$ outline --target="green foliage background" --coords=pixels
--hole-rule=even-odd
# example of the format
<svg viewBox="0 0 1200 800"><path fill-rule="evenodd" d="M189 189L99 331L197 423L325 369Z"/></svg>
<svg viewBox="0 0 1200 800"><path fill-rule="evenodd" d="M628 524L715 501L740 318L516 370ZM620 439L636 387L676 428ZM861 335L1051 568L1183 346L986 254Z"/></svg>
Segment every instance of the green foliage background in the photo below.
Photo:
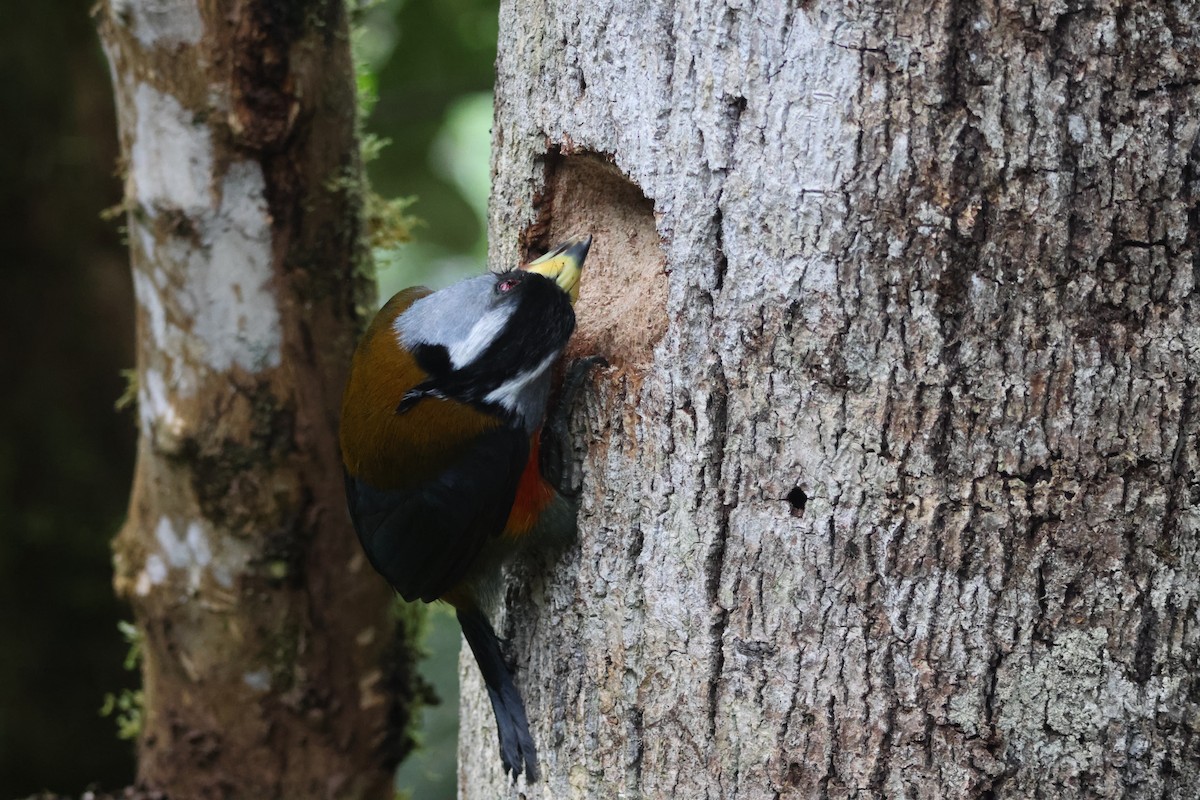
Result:
<svg viewBox="0 0 1200 800"><path fill-rule="evenodd" d="M133 773L131 744L118 738L115 721L99 715L106 696L137 690L135 675L122 667L129 648L117 625L129 613L112 597L109 541L124 519L136 436L131 411L113 411L125 385L120 372L133 364L133 300L128 265L117 222L103 222L99 212L120 202L115 121L108 73L88 11L93 0L66 0L56 3L8 3L0 19L0 165L0 373L5 380L0 396L0 800L48 790L77 795L90 784L113 789L129 783ZM386 197L416 197L409 212L422 220L413 243L377 252L381 299L414 282L439 286L484 268L489 135L497 24L497 0L382 1L361 7L362 29L354 44L365 68L361 77L377 95L367 130L391 141L368 166L375 190ZM458 632L451 613L434 608L428 630L426 676L445 703L425 709L424 748L401 767L397 787L413 798L454 797Z"/></svg>

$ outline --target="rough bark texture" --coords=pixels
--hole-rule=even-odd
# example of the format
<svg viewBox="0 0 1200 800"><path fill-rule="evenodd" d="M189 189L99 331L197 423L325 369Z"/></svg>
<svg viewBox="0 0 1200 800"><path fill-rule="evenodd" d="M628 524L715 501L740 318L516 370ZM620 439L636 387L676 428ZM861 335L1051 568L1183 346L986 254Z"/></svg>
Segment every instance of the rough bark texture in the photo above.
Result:
<svg viewBox="0 0 1200 800"><path fill-rule="evenodd" d="M464 798L1192 797L1200 783L1200 644L1198 622L1200 282L1200 7L1195 3L965 3L604 0L588 3L506 3L502 5L490 253L497 265L573 229L598 233L579 305L579 352L599 350L613 362L574 416L584 475L579 541L558 554L516 565L502 614L544 766L544 783L510 788L500 772L489 713L472 670L465 670L460 790Z"/></svg>
<svg viewBox="0 0 1200 800"><path fill-rule="evenodd" d="M116 589L130 600L143 635L145 711L139 746L139 781L174 798L339 798L385 796L402 741L393 689L404 685L409 654L393 649L388 592L365 563L345 513L335 415L357 327L356 303L363 295L359 233L361 178L355 130L354 84L344 7L338 0L288 4L263 1L109 0L98 7L101 34L113 71L127 179L128 232L138 304L138 397L140 446L129 520L115 544Z"/></svg>

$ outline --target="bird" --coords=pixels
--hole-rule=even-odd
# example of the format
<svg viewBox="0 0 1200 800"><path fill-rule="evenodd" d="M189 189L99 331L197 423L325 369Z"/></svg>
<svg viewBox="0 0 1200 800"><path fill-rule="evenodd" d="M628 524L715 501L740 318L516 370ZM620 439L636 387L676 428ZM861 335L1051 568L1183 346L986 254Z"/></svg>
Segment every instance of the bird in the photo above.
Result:
<svg viewBox="0 0 1200 800"><path fill-rule="evenodd" d="M515 781L523 772L530 783L538 779L537 756L523 702L497 636L483 608L495 592L500 564L522 546L575 525L572 493L561 488L561 447L546 424L553 369L572 335L583 265L592 243L591 235L566 241L524 267L472 277L437 291L415 286L397 293L378 311L356 347L343 400L339 435L349 515L369 562L406 601L445 601L454 607L465 638L479 668L495 715L502 765Z"/></svg>

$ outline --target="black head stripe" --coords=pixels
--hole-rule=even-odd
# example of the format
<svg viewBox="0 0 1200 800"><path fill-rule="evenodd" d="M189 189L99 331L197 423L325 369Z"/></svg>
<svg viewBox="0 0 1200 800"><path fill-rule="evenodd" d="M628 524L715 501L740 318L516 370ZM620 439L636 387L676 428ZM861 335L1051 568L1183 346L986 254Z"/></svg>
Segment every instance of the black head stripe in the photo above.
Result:
<svg viewBox="0 0 1200 800"><path fill-rule="evenodd" d="M415 386L406 393L396 408L396 414L403 414L412 408L424 397L444 397L443 393L438 387L437 380L451 373L452 367L448 350L444 345L438 344L419 343L411 352L419 367L431 377Z"/></svg>
<svg viewBox="0 0 1200 800"><path fill-rule="evenodd" d="M433 376L445 375L450 372L452 367L448 348L441 344L434 344L420 343L412 349L412 353L419 367L427 374Z"/></svg>
<svg viewBox="0 0 1200 800"><path fill-rule="evenodd" d="M521 281L513 291L519 295L519 301L502 334L488 347L480 361L492 365L509 377L541 362L546 356L564 346L572 333L575 325L575 315L568 296L551 279L536 273L515 271L498 276L499 280L509 279L515 274Z"/></svg>
<svg viewBox="0 0 1200 800"><path fill-rule="evenodd" d="M423 396L440 396L478 404L490 393L520 373L534 368L552 354L564 347L575 327L575 315L568 296L551 279L536 273L515 271L495 275L496 285L506 280L517 281L508 292L515 307L504 327L481 355L459 369L454 369L446 347L421 345L414 352L419 365L431 376L413 389ZM416 397L407 405L401 403L401 412L416 403Z"/></svg>

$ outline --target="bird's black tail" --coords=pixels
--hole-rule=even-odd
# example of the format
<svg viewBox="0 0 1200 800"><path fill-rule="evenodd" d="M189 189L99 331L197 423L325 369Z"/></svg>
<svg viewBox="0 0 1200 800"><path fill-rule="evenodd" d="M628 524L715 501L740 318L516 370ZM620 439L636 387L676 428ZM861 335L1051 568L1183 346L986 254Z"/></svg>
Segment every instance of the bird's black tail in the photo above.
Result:
<svg viewBox="0 0 1200 800"><path fill-rule="evenodd" d="M522 699L513 681L513 677L501 653L498 639L488 619L477 609L458 609L456 615L483 677L496 719L501 757L505 770L513 774L514 779L524 771L528 782L535 782L538 777L536 754Z"/></svg>

